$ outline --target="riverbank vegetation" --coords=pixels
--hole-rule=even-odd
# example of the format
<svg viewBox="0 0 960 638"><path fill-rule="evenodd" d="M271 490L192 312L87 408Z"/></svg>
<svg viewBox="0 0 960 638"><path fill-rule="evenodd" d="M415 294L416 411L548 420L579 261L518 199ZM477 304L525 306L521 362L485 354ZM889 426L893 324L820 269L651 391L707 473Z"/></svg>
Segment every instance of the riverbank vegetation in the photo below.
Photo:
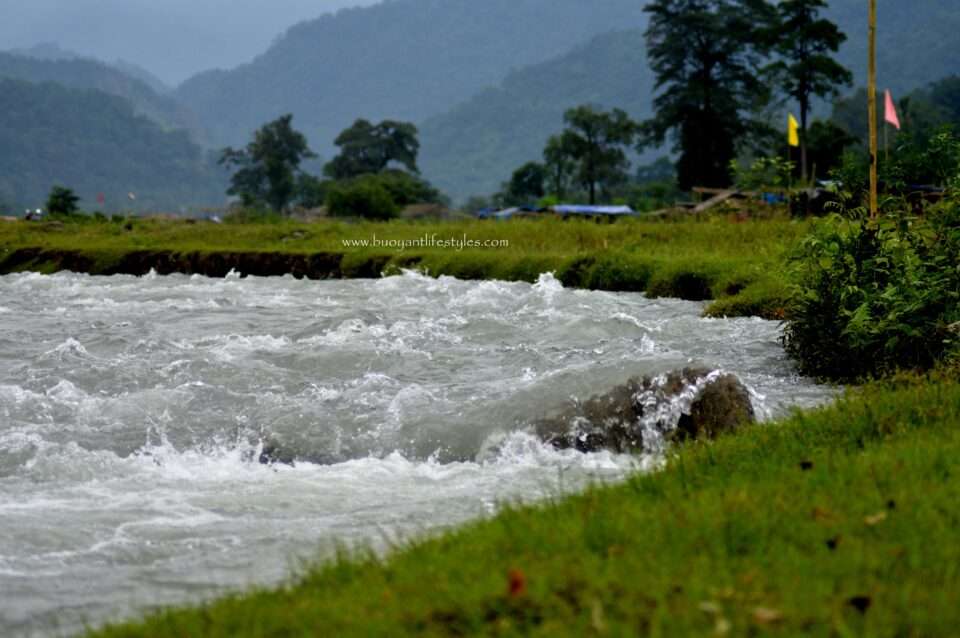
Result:
<svg viewBox="0 0 960 638"><path fill-rule="evenodd" d="M140 622L103 629L92 636L197 636L348 635L767 635L950 635L960 621L956 598L960 585L960 522L957 511L960 464L960 390L955 371L922 376L899 376L854 390L834 405L771 425L755 425L711 443L691 443L672 452L662 472L636 476L623 485L595 488L584 494L533 507L509 507L497 516L432 539L404 545L385 558L351 551L302 574L287 587L232 596L196 609L163 611Z"/></svg>
<svg viewBox="0 0 960 638"><path fill-rule="evenodd" d="M861 209L845 217L837 215L817 223L812 234L803 240L794 258L797 280L784 344L804 373L834 379L854 379L885 374L900 368L927 369L943 359L960 355L960 205L950 204L932 209L922 218L897 209L873 221Z"/></svg>
<svg viewBox="0 0 960 638"><path fill-rule="evenodd" d="M467 279L534 281L544 272L553 272L566 286L592 289L645 292L653 295L717 301L707 312L716 315L759 315L777 318L785 313L787 286L783 266L786 254L807 231L809 223L786 218L740 221L722 215L684 221L646 221L624 220L615 224L552 220L419 222L395 220L387 223L326 221L308 224L286 220L256 224L221 224L165 220L124 220L96 223L0 223L0 272L76 270L98 274L145 274L151 267L160 272L203 272L222 275L234 267L243 274L296 274L323 277L372 277L406 268ZM469 248L419 246L397 247L396 242L418 242L426 238L507 242L500 248ZM278 262L278 272L259 271L258 262ZM300 257L306 272L291 268L286 256ZM374 240L394 243L391 247L373 245Z"/></svg>

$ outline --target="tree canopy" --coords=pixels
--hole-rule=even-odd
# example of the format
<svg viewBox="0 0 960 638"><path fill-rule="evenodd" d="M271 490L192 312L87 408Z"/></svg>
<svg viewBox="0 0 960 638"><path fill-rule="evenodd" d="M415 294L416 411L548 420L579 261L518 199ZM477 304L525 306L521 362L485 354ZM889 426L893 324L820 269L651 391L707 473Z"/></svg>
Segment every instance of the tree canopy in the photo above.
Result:
<svg viewBox="0 0 960 638"><path fill-rule="evenodd" d="M786 94L796 101L800 115L801 176L805 181L808 170L808 123L814 97L826 98L836 96L842 86L848 86L852 81L852 73L833 59L846 37L835 24L819 16L819 11L827 7L825 0L781 0L777 7L777 18L769 35L779 59L768 66L766 71L772 75Z"/></svg>
<svg viewBox="0 0 960 638"><path fill-rule="evenodd" d="M69 216L79 212L78 204L80 199L71 189L61 186L54 186L51 190L46 203L46 209L48 213L55 215L62 215Z"/></svg>
<svg viewBox="0 0 960 638"><path fill-rule="evenodd" d="M544 167L544 186L550 193L560 199L564 199L569 188L573 173L576 167L576 163L566 152L562 138L558 134L550 137L543 151Z"/></svg>
<svg viewBox="0 0 960 638"><path fill-rule="evenodd" d="M308 148L306 138L292 127L292 115L287 114L263 126L254 134L254 138L244 149L238 150L229 147L223 150L220 163L229 167L236 167L228 194L240 197L245 205L266 204L278 212L286 210L296 196L301 162L316 155Z"/></svg>
<svg viewBox="0 0 960 638"><path fill-rule="evenodd" d="M768 49L768 33L775 16L773 8L764 0L655 0L646 7L650 20L646 34L649 59L656 78L655 116L643 124L643 146L661 144L671 135L678 157L677 170L680 189L687 190L694 186L727 186L730 182L730 163L739 151L769 129L755 115L770 100L771 90L761 77L760 70Z"/></svg>
<svg viewBox="0 0 960 638"><path fill-rule="evenodd" d="M339 155L325 166L324 171L327 176L336 179L347 179L366 174L377 174L388 168L391 163L397 163L413 173L419 173L417 158L420 146L417 136L418 132L416 126L410 123L386 120L375 125L364 119L358 119L352 126L340 133L334 144L341 149Z"/></svg>
<svg viewBox="0 0 960 638"><path fill-rule="evenodd" d="M636 134L637 126L622 109L614 109L609 112L600 111L590 106L580 106L567 111L564 118L567 127L560 136L560 145L564 154L575 162L574 179L588 192L590 203L595 205L598 191L626 181L629 164L624 148L632 143Z"/></svg>
<svg viewBox="0 0 960 638"><path fill-rule="evenodd" d="M528 162L515 171L506 185L503 193L506 204L513 205L534 203L541 199L545 194L546 169L542 164L535 162Z"/></svg>

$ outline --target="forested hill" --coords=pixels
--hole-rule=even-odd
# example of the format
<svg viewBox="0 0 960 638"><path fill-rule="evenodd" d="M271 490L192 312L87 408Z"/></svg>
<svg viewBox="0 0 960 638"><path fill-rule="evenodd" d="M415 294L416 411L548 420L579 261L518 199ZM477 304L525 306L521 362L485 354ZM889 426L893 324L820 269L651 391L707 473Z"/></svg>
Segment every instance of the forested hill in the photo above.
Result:
<svg viewBox="0 0 960 638"><path fill-rule="evenodd" d="M541 160L541 152L548 138L563 129L563 113L567 108L584 103L625 109L636 120L651 116L653 78L647 62L642 29L606 33L558 58L511 73L499 87L486 90L447 113L427 120L421 127L423 172L440 189L457 199L494 192L516 167L530 160Z"/></svg>
<svg viewBox="0 0 960 638"><path fill-rule="evenodd" d="M38 84L0 78L0 184L0 206L5 213L43 205L51 186L57 184L72 187L83 200L80 205L89 210L97 208L109 211L177 211L184 207L223 204L226 176L183 131L168 132L152 121L137 115L126 100L96 90L67 88L53 83ZM105 195L105 206L96 203L99 192ZM130 200L127 193L134 193L137 200Z"/></svg>
<svg viewBox="0 0 960 638"><path fill-rule="evenodd" d="M196 141L203 141L204 137L199 121L188 109L171 97L159 94L145 82L132 76L130 72L126 72L91 59L67 57L67 53L57 59L47 59L30 55L0 52L0 78L9 78L35 83L52 82L69 88L94 89L125 99L132 104L136 112L147 117L166 129L184 129L189 131Z"/></svg>
<svg viewBox="0 0 960 638"><path fill-rule="evenodd" d="M878 62L878 80L882 88L889 88L901 94L960 71L960 3L956 0L881 0L878 4L878 29L877 40ZM830 7L826 15L837 23L850 38L841 51L840 60L854 71L859 85L866 83L868 3L864 0L828 0Z"/></svg>
<svg viewBox="0 0 960 638"><path fill-rule="evenodd" d="M455 199L494 192L515 168L527 161L538 160L546 139L561 128L563 110L587 102L624 109L637 118L650 116L655 84L646 59L643 29L604 34L564 55L511 73L498 87L485 90L443 114L428 119L421 126L423 146L421 164L427 177ZM952 36L960 31L960 14L944 0L917 0L909 2L887 2L881 7L878 40L881 85L901 95L960 70L960 38ZM838 58L855 72L858 85L865 82L867 4L862 0L833 0L828 14L850 37Z"/></svg>
<svg viewBox="0 0 960 638"><path fill-rule="evenodd" d="M510 70L550 59L602 32L643 23L643 2L636 0L393 0L370 7L346 10L295 26L254 62L230 71L212 71L193 78L178 88L177 95L198 114L219 145L244 143L256 127L285 112L292 112L317 149L324 151L338 132L360 117L375 119L390 117L418 122L445 111L484 88L498 84Z"/></svg>
<svg viewBox="0 0 960 638"><path fill-rule="evenodd" d="M9 49L7 53L43 60L92 60L89 57L61 47L55 43L46 42L27 48ZM121 59L111 62L105 62L106 65L146 84L157 94L162 95L170 92L171 88L151 72L140 66Z"/></svg>

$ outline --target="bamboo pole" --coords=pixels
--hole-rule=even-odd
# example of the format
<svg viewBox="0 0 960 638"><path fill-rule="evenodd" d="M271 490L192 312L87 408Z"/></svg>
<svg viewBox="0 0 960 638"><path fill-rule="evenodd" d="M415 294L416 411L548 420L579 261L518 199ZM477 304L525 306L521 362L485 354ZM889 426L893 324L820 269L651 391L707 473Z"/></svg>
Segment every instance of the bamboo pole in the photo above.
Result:
<svg viewBox="0 0 960 638"><path fill-rule="evenodd" d="M877 18L877 5L876 0L869 0L869 28L868 39L869 43L868 64L868 114L869 120L871 164L870 171L870 215L874 220L878 215L878 139L876 92L876 40Z"/></svg>
<svg viewBox="0 0 960 638"><path fill-rule="evenodd" d="M889 167L889 125L885 120L882 126L883 126L883 135L884 157L885 162Z"/></svg>

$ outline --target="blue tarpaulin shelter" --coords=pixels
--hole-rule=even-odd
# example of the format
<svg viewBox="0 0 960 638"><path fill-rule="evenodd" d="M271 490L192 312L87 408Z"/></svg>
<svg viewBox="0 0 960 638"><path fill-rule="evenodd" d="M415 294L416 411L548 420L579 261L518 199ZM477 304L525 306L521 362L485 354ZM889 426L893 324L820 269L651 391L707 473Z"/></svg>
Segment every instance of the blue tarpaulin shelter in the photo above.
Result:
<svg viewBox="0 0 960 638"><path fill-rule="evenodd" d="M638 214L628 206L602 206L580 205L557 205L551 207L550 210L557 214L564 215L606 216L634 216Z"/></svg>
<svg viewBox="0 0 960 638"><path fill-rule="evenodd" d="M564 217L577 216L612 219L616 217L631 216L639 215L628 206L602 206L580 205L558 205L543 209L532 206L513 207L494 212L488 209L478 212L478 217L485 219L507 220L517 216L535 216L539 214L547 216L552 214Z"/></svg>

